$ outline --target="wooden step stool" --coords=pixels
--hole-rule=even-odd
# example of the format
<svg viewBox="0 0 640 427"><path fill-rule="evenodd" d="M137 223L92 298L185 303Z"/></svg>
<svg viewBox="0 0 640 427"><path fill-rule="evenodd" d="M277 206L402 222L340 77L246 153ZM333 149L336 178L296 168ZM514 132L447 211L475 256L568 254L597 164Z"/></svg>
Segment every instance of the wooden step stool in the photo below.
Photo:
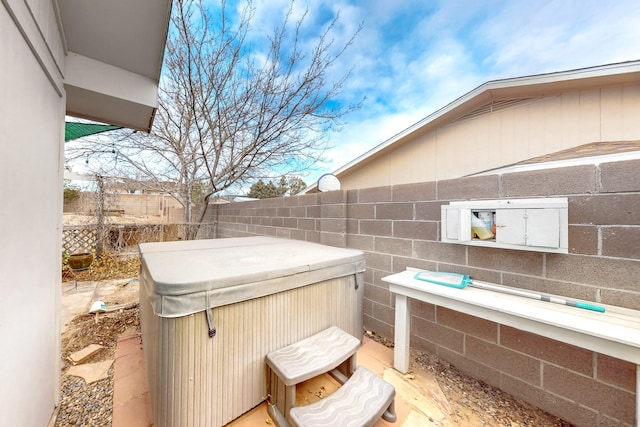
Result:
<svg viewBox="0 0 640 427"><path fill-rule="evenodd" d="M389 421L393 422L395 418L393 403L395 392L393 387L363 367L356 369L355 356L361 341L337 327L331 327L314 335L268 354L266 360L268 375L269 415L279 427L286 427L292 424L301 427L306 426L370 426L382 415ZM292 410L296 405L296 385L317 376L328 372L343 385L340 389L325 399L310 405ZM325 416L333 417L334 424ZM351 420L345 425L343 418ZM342 404L346 401L350 402L347 407ZM297 413L294 420L292 412ZM332 398L336 393L338 397Z"/></svg>

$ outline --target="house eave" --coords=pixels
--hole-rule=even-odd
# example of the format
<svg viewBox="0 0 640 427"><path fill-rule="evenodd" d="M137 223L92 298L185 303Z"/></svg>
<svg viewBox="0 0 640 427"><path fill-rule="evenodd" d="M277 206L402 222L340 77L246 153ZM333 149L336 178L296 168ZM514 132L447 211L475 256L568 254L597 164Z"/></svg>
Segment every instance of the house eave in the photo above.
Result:
<svg viewBox="0 0 640 427"><path fill-rule="evenodd" d="M567 91L577 91L600 87L623 86L640 82L640 61L630 61L587 68L498 80L489 81L462 96L411 126L407 128L358 157L333 172L338 178L347 173L360 168L406 141L408 137L420 133L424 133L449 123L482 106L492 101L517 98L528 98L548 96ZM315 184L308 188L306 192L315 192Z"/></svg>
<svg viewBox="0 0 640 427"><path fill-rule="evenodd" d="M151 128L157 107L157 93L169 23L172 0L141 0L133 3L128 0L113 0L102 2L90 2L82 0L56 0L65 52L64 74L64 84L67 100L67 114L80 117L148 132Z"/></svg>

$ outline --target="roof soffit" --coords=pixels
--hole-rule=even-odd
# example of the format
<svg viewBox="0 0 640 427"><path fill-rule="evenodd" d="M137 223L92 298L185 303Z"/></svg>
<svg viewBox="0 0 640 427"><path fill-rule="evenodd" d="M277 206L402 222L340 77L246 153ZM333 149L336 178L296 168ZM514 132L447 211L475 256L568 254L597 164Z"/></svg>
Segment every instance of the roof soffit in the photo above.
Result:
<svg viewBox="0 0 640 427"><path fill-rule="evenodd" d="M171 0L119 0L97 1L75 0L57 0L64 32L66 50L139 74L158 82L160 73L166 39L171 8Z"/></svg>
<svg viewBox="0 0 640 427"><path fill-rule="evenodd" d="M67 99L67 114L92 120L142 130L148 132L152 125L157 103L157 88L160 76L171 11L172 0L106 0L102 1L84 0L53 0L57 3L65 52L64 82Z"/></svg>

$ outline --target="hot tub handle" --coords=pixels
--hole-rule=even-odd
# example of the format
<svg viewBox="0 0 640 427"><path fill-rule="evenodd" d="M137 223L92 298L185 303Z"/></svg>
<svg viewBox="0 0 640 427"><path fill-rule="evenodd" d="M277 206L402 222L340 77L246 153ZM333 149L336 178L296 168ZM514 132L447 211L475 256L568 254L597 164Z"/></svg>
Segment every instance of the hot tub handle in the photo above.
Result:
<svg viewBox="0 0 640 427"><path fill-rule="evenodd" d="M209 330L208 333L210 338L212 338L216 335L217 331L215 326L213 322L213 318L211 310L211 308L207 308L205 311Z"/></svg>

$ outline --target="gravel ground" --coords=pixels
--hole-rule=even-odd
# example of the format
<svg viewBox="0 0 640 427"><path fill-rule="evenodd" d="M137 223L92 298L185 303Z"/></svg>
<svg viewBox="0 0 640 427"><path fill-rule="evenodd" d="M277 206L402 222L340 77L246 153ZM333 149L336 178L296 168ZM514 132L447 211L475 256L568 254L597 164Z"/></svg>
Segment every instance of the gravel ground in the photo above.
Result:
<svg viewBox="0 0 640 427"><path fill-rule="evenodd" d="M114 312L101 314L96 324L94 315L80 315L72 320L67 330L62 337L63 374L61 384L61 400L58 410L55 427L70 426L85 426L89 427L98 426L111 426L112 416L114 366L108 371L108 378L87 385L83 378L65 375L70 365L66 359L70 354L95 343L106 347L84 363L91 363L114 359L118 337L127 330L132 328L139 331L139 309L135 307Z"/></svg>
<svg viewBox="0 0 640 427"><path fill-rule="evenodd" d="M572 427L572 424L560 419L483 382L462 373L452 365L434 355L412 350L411 354L412 360L411 365L432 373L450 405L452 412L449 425L464 427L474 427L478 426L491 427ZM367 330L367 336L388 347L393 347L393 343Z"/></svg>

